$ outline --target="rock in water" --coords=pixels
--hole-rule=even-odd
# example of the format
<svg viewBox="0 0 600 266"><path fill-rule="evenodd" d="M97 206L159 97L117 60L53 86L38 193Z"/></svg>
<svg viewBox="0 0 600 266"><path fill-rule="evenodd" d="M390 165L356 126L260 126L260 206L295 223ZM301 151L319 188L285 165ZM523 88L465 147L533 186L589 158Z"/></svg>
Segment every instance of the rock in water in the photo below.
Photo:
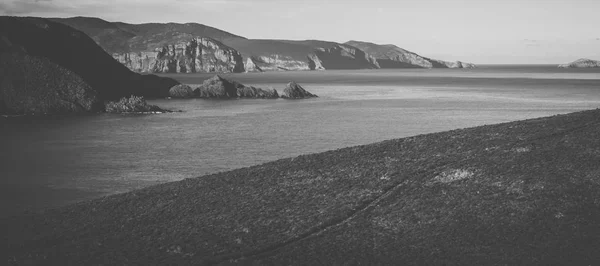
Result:
<svg viewBox="0 0 600 266"><path fill-rule="evenodd" d="M180 84L172 87L169 91L169 96L175 98L193 98L194 96L194 92L192 88L190 86L182 84Z"/></svg>
<svg viewBox="0 0 600 266"><path fill-rule="evenodd" d="M296 83L292 81L292 82L288 83L281 96L282 98L293 99L301 99L306 98L319 97L305 90L303 87Z"/></svg>
<svg viewBox="0 0 600 266"><path fill-rule="evenodd" d="M562 64L557 67L561 68L600 68L600 61L583 58L582 58L568 64Z"/></svg>
<svg viewBox="0 0 600 266"><path fill-rule="evenodd" d="M204 81L203 84L194 90L195 96L201 98L278 98L278 94L276 90L265 90L251 86L247 86L235 81L228 80L218 75L216 75L211 78Z"/></svg>
<svg viewBox="0 0 600 266"><path fill-rule="evenodd" d="M95 112L102 111L103 106L97 92L91 87L79 76L73 72L52 62L48 58L12 53L0 53L0 114L36 114L82 112Z"/></svg>

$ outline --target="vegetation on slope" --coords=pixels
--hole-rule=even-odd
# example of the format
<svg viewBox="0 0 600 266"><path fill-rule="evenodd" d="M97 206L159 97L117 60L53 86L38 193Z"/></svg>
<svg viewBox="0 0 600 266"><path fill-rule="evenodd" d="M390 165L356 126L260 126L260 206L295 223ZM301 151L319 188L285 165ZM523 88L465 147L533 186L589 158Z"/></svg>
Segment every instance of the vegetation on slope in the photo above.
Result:
<svg viewBox="0 0 600 266"><path fill-rule="evenodd" d="M154 97L158 96L167 97L169 88L179 83L174 80L166 78L151 77L154 81L159 78L160 82L145 83L146 76L142 76L131 71L115 60L83 32L60 23L41 18L25 17L0 17L0 47L4 51L38 57L45 57L50 61L72 72L78 76L97 92L100 98L104 100L111 99L116 99L133 94L140 96Z"/></svg>
<svg viewBox="0 0 600 266"><path fill-rule="evenodd" d="M20 115L25 114L67 113L76 112L98 112L102 110L102 103L96 91L92 88L80 77L71 71L60 66L45 58L13 53L0 53L0 114Z"/></svg>
<svg viewBox="0 0 600 266"><path fill-rule="evenodd" d="M600 132L600 109L565 115L423 135L280 160L252 167L164 184L74 205L40 214L3 219L0 224L6 231L2 256L14 265L32 263L93 265L104 264L250 264L262 265L361 264L459 264L592 265L600 263L600 234Z"/></svg>
<svg viewBox="0 0 600 266"><path fill-rule="evenodd" d="M119 101L107 102L105 106L105 111L108 113L144 113L153 112L151 113L157 112L161 113L166 111L154 105L148 105L144 98L132 95L133 96L121 98Z"/></svg>
<svg viewBox="0 0 600 266"><path fill-rule="evenodd" d="M188 39L195 37L209 37L221 41L225 39L244 39L244 38L206 25L195 23L187 23L183 24L175 23L155 23L133 24L118 22L109 22L98 18L90 17L73 17L71 18L51 18L50 20L65 24L83 31L96 41L96 42L110 53L121 53L143 51L164 46L164 41L171 38L180 39L184 36Z"/></svg>

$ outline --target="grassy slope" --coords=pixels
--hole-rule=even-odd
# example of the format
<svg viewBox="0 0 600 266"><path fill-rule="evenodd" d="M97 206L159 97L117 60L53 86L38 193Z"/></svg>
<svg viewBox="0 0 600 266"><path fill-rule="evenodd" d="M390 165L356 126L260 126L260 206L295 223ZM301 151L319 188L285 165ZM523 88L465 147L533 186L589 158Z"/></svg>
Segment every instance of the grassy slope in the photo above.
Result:
<svg viewBox="0 0 600 266"><path fill-rule="evenodd" d="M10 261L79 264L166 263L181 264L243 263L266 264L374 264L378 263L437 264L596 264L600 262L600 234L600 115L600 109L565 115L423 135L280 160L252 167L160 185L49 211L44 214L9 218L1 221L0 227L8 229L3 239L5 247L3 257Z"/></svg>
<svg viewBox="0 0 600 266"><path fill-rule="evenodd" d="M166 43L172 43L183 40L189 41L193 37L209 37L221 41L229 39L245 39L245 38L206 25L195 23L155 23L133 24L118 22L109 22L98 18L90 17L73 17L71 18L51 18L50 20L65 24L73 27L84 32L92 38L109 53L116 53L146 51L152 51L154 48L163 46Z"/></svg>
<svg viewBox="0 0 600 266"><path fill-rule="evenodd" d="M56 64L71 71L82 78L90 86L97 91L101 99L116 99L133 94L148 97L163 97L168 95L169 88L177 84L175 80L149 76L143 76L133 72L110 56L88 36L83 32L66 25L46 19L33 17L8 17L0 16L0 37L9 49L18 50L27 55L38 57L44 57Z"/></svg>

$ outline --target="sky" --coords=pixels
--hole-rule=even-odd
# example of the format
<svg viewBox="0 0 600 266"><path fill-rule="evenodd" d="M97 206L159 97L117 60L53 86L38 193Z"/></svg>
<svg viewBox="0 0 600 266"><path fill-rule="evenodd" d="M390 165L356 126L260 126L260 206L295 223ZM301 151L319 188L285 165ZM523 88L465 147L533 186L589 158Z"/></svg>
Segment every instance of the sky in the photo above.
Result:
<svg viewBox="0 0 600 266"><path fill-rule="evenodd" d="M197 22L252 39L287 39L298 40L313 39L340 42L351 40L367 41L382 44L393 44L422 55L445 60L458 60L480 64L554 64L570 62L580 58L600 59L600 0L341 0L0 0L0 15L51 17L93 16L107 20L134 23L161 22Z"/></svg>

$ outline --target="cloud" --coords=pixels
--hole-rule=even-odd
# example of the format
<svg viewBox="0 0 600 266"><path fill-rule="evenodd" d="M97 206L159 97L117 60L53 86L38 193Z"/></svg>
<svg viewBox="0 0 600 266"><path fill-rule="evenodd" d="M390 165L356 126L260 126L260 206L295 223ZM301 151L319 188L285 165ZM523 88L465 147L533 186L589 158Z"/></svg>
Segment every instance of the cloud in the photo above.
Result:
<svg viewBox="0 0 600 266"><path fill-rule="evenodd" d="M60 13L74 11L72 6L67 3L62 2L58 1L48 0L7 0L9 1L0 4L0 14L9 15L26 15L31 14Z"/></svg>

